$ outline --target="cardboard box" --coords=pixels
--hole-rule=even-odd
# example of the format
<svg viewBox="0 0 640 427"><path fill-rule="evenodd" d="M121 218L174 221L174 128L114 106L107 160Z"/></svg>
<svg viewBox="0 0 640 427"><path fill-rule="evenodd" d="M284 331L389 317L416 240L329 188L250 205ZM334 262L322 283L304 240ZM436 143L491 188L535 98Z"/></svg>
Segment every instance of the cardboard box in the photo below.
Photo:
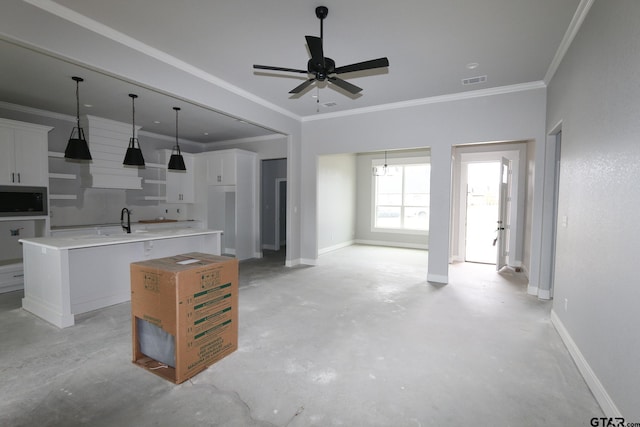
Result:
<svg viewBox="0 0 640 427"><path fill-rule="evenodd" d="M133 362L142 367L177 384L185 381L236 350L238 341L238 259L201 253L190 253L170 257L131 263L131 298L132 322Z"/></svg>

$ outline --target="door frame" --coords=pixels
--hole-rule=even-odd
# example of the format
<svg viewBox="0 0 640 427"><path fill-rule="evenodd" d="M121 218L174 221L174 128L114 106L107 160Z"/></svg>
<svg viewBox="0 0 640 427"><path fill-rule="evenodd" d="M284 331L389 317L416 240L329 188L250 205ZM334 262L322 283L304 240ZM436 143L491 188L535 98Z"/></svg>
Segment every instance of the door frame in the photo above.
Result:
<svg viewBox="0 0 640 427"><path fill-rule="evenodd" d="M279 251L281 246L280 241L280 207L281 197L280 184L283 182L287 182L287 178L275 178L275 202L274 211L275 215L274 238L274 246L276 251ZM287 194L285 194L286 199Z"/></svg>
<svg viewBox="0 0 640 427"><path fill-rule="evenodd" d="M510 218L511 230L509 243L510 253L509 266L514 267L523 267L525 229L526 193L527 141L513 141L500 143L483 143L454 146L453 188L452 207L451 253L450 261L464 262L466 245L466 232L465 228L466 216L466 190L468 181L466 172L466 164L470 162L500 161L503 156L512 160L512 175L513 183L510 196L512 201L512 206Z"/></svg>
<svg viewBox="0 0 640 427"><path fill-rule="evenodd" d="M512 208L511 206L512 180L512 161L504 156L501 158L500 169L499 200L497 228L497 244L496 271L510 264L510 257L509 255L511 220L508 215Z"/></svg>

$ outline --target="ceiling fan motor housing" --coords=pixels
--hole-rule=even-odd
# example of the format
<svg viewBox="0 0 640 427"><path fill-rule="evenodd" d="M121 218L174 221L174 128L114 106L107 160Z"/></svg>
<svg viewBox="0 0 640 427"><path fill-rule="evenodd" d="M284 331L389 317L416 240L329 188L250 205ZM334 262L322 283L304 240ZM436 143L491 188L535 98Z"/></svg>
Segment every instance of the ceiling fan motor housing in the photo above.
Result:
<svg viewBox="0 0 640 427"><path fill-rule="evenodd" d="M320 63L314 63L313 59L309 59L307 69L310 74L314 74L317 80L322 81L326 79L328 75L334 73L335 69L335 62L331 58L325 57L324 60L324 64Z"/></svg>

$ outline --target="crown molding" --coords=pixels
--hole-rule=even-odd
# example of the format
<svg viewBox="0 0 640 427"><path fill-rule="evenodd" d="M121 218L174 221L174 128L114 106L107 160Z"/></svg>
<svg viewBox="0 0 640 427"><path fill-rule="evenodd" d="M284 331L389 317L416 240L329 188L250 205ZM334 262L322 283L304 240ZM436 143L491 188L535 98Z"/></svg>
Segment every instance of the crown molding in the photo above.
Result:
<svg viewBox="0 0 640 427"><path fill-rule="evenodd" d="M72 122L76 122L76 117L74 116L34 108L6 102L0 100L0 108L39 116L44 117L60 120Z"/></svg>
<svg viewBox="0 0 640 427"><path fill-rule="evenodd" d="M328 113L311 116L306 116L302 118L302 122L328 119L384 111L420 106L425 105L465 100L474 98L513 93L546 88L546 84L542 81L536 81L534 82L498 87L458 93L406 101L348 110L332 113Z"/></svg>
<svg viewBox="0 0 640 427"><path fill-rule="evenodd" d="M6 102L0 100L0 109L4 109L43 117L75 123L77 118L74 116L34 108ZM160 140L175 141L175 137L173 137L142 130L138 130L137 134L154 138ZM181 143L190 144L196 146L201 146L207 144L180 138ZM101 118L94 116L89 116L93 118L114 123L121 123L119 122L115 122L108 119ZM140 125L135 128L141 129ZM131 126L128 123L127 126Z"/></svg>
<svg viewBox="0 0 640 427"><path fill-rule="evenodd" d="M249 137L241 138L230 140L213 141L209 143L216 146L231 145L247 143L266 141L273 140L282 139L286 139L287 137L286 135L275 133L277 134L273 134L261 136Z"/></svg>
<svg viewBox="0 0 640 427"><path fill-rule="evenodd" d="M581 0L565 34L548 69L543 81L548 85L555 74L557 70L585 19L590 9L594 2L594 0Z"/></svg>
<svg viewBox="0 0 640 427"><path fill-rule="evenodd" d="M103 24L56 3L51 0L22 0L27 3L84 28L111 40L148 56L215 85L264 107L293 119L300 121L301 117L266 100L229 83L221 79L160 50L152 47Z"/></svg>

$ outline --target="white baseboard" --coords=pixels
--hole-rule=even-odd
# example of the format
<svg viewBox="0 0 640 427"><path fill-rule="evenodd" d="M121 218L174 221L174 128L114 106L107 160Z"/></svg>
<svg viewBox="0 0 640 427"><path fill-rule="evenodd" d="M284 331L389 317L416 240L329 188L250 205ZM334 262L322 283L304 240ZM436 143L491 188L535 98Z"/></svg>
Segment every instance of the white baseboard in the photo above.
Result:
<svg viewBox="0 0 640 427"><path fill-rule="evenodd" d="M427 281L436 283L447 284L448 282L448 276L444 275L427 274Z"/></svg>
<svg viewBox="0 0 640 427"><path fill-rule="evenodd" d="M419 249L428 250L428 244L416 244L400 242L381 241L375 240L367 240L357 239L353 242L357 244L380 246L397 247L403 248L414 249Z"/></svg>
<svg viewBox="0 0 640 427"><path fill-rule="evenodd" d="M539 299L546 300L550 300L551 298L551 291L547 289L541 289L537 286L530 283L527 288L527 294L538 297Z"/></svg>
<svg viewBox="0 0 640 427"><path fill-rule="evenodd" d="M350 241L344 242L339 244L328 247L321 249L319 249L318 253L319 255L336 250L353 245L354 241L352 240Z"/></svg>
<svg viewBox="0 0 640 427"><path fill-rule="evenodd" d="M551 294L550 290L546 289L538 289L538 293L537 295L539 299L546 300L550 300L551 298Z"/></svg>
<svg viewBox="0 0 640 427"><path fill-rule="evenodd" d="M557 331L572 357L585 381L602 409L606 417L617 418L622 416L622 415L604 387L593 371L560 319L553 309L551 312L551 322Z"/></svg>
<svg viewBox="0 0 640 427"><path fill-rule="evenodd" d="M293 267L299 265L308 265L313 266L317 265L317 260L313 259L299 258L298 259L286 260L285 262L285 266L288 267Z"/></svg>

